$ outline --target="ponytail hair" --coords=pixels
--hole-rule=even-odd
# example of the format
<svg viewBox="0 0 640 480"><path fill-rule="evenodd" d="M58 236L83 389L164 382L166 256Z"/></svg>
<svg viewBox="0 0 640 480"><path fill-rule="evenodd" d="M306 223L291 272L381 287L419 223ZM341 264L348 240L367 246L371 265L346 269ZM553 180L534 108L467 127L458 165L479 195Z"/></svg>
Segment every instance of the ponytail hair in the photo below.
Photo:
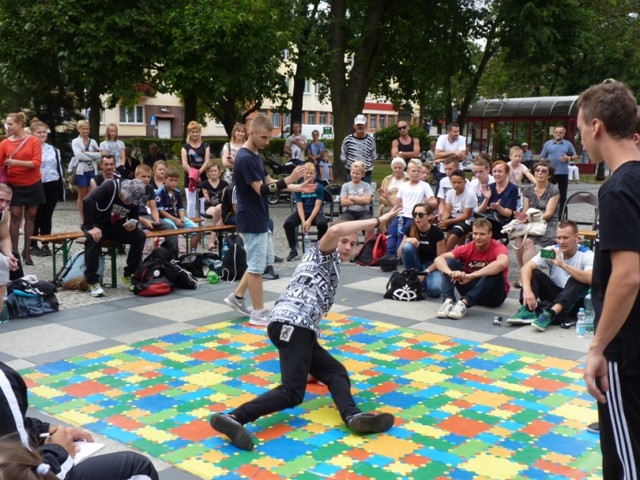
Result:
<svg viewBox="0 0 640 480"><path fill-rule="evenodd" d="M57 477L43 458L37 451L31 451L24 446L17 434L13 434L0 438L0 480L57 480Z"/></svg>

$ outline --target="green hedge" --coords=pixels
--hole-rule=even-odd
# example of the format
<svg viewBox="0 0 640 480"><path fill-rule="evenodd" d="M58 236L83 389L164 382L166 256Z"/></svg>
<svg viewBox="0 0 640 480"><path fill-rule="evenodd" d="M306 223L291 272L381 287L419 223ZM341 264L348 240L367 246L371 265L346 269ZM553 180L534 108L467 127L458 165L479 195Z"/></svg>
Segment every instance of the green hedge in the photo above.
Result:
<svg viewBox="0 0 640 480"><path fill-rule="evenodd" d="M181 148L183 144L183 140L179 138L164 139L149 137L132 137L123 139L126 145L132 147L140 157L147 153L150 144L155 143L159 146L160 151L170 158L180 158ZM210 144L212 158L219 158L224 144L229 140L223 137L203 137L204 141ZM283 155L285 140L280 138L273 137L264 152L266 155L277 154Z"/></svg>

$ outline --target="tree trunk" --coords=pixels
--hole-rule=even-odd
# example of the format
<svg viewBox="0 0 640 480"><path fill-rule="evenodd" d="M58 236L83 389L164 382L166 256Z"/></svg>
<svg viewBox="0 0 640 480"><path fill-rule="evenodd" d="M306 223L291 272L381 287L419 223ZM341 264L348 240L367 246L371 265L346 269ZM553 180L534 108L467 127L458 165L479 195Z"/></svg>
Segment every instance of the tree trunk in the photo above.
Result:
<svg viewBox="0 0 640 480"><path fill-rule="evenodd" d="M197 109L197 105L198 99L195 93L188 92L183 92L184 111L184 115L183 136L184 142L188 137L187 127L190 121L198 121Z"/></svg>
<svg viewBox="0 0 640 480"><path fill-rule="evenodd" d="M301 72L302 68L298 64L296 67L296 72L293 79L293 88L292 100L291 119L290 124L293 125L293 123L297 121L302 124L304 91L306 79L304 74ZM290 133L292 133L292 129L290 126Z"/></svg>
<svg viewBox="0 0 640 480"><path fill-rule="evenodd" d="M100 143L99 138L100 123L100 119L102 107L102 103L99 95L91 95L89 99L90 115L89 114L90 130L90 137L96 140L98 144Z"/></svg>
<svg viewBox="0 0 640 480"><path fill-rule="evenodd" d="M361 112L373 78L379 64L380 55L385 38L385 26L399 4L399 0L373 0L368 3L364 24L364 29L361 33L362 39L352 58L352 69L347 71L347 37L346 28L347 0L331 0L329 36L329 48L331 52L331 66L328 73L334 124L334 162L333 166L335 178L341 178L344 173L344 165L340 159L341 144L345 136L352 132L353 119L356 114Z"/></svg>

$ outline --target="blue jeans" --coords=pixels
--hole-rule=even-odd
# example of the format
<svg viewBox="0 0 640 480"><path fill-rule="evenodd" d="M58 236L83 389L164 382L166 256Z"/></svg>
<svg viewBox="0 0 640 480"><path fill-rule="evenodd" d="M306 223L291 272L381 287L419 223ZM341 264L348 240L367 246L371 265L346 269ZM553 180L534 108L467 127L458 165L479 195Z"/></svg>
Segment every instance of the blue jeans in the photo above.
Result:
<svg viewBox="0 0 640 480"><path fill-rule="evenodd" d="M402 262L405 269L409 269L412 268L421 271L423 271L430 266L433 262L421 263L420 259L418 255L418 250L410 243L405 243L402 248ZM429 297L436 298L440 298L442 291L442 287L443 275L439 270L435 270L430 274L425 277L424 284L426 293Z"/></svg>
<svg viewBox="0 0 640 480"><path fill-rule="evenodd" d="M443 275L442 290L443 298L456 301L455 290L457 289L461 297L465 299L468 307L472 307L476 304L493 308L502 305L506 297L505 284L503 272L494 275L481 277L465 284L454 284L450 276ZM459 260L448 258L447 261L450 269L454 271L464 271L464 265Z"/></svg>
<svg viewBox="0 0 640 480"><path fill-rule="evenodd" d="M388 227L386 232L387 238L387 245L386 254L389 255L397 256L397 250L402 240L403 236L402 230L404 222L410 222L412 219L404 219L403 217L397 216L392 221Z"/></svg>

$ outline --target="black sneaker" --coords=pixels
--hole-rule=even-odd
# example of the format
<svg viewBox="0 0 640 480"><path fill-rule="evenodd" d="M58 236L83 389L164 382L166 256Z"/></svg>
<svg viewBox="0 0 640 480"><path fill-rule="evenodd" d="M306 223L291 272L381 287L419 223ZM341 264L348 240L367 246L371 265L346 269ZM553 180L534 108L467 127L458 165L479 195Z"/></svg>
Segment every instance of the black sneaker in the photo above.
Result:
<svg viewBox="0 0 640 480"><path fill-rule="evenodd" d="M376 414L366 413L359 413L349 418L347 422L347 426L356 433L365 434L386 432L393 426L395 419L393 415L389 413L380 413Z"/></svg>
<svg viewBox="0 0 640 480"><path fill-rule="evenodd" d="M298 257L298 253L297 249L291 249L291 250L286 260L288 261L292 261L296 259Z"/></svg>
<svg viewBox="0 0 640 480"><path fill-rule="evenodd" d="M275 273L274 268L272 265L266 267L264 272L263 274L263 278L267 280L273 280L278 279L280 278L279 274Z"/></svg>
<svg viewBox="0 0 640 480"><path fill-rule="evenodd" d="M599 434L599 423L597 422L590 424L587 427L587 431L591 433L598 434Z"/></svg>
<svg viewBox="0 0 640 480"><path fill-rule="evenodd" d="M31 246L30 251L31 256L35 256L38 257L44 256L43 253L43 251L40 247L36 246Z"/></svg>
<svg viewBox="0 0 640 480"><path fill-rule="evenodd" d="M283 258L276 255L274 257L274 263L281 263L285 260Z"/></svg>
<svg viewBox="0 0 640 480"><path fill-rule="evenodd" d="M45 257L52 256L52 253L48 246L49 245L44 245L40 250L41 256Z"/></svg>
<svg viewBox="0 0 640 480"><path fill-rule="evenodd" d="M209 422L213 429L225 435L230 439L231 443L241 450L250 451L254 448L254 443L248 431L236 420L232 417L226 414L213 414L209 421Z"/></svg>

